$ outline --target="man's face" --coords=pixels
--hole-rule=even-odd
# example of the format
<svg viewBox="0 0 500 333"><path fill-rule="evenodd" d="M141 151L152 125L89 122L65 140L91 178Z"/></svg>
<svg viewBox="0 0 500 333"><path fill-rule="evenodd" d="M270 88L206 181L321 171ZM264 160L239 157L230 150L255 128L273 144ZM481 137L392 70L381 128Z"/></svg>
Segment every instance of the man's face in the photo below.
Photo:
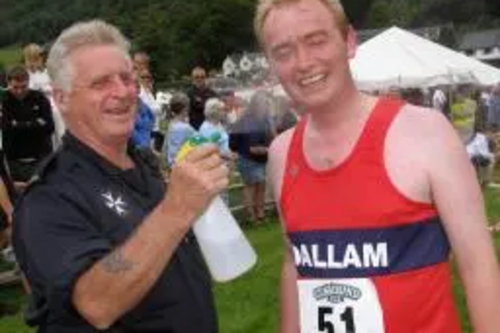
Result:
<svg viewBox="0 0 500 333"><path fill-rule="evenodd" d="M138 53L136 54L135 54L133 59L134 69L137 71L149 70L149 59L147 55L143 53Z"/></svg>
<svg viewBox="0 0 500 333"><path fill-rule="evenodd" d="M138 93L136 80L131 62L124 52L114 46L105 45L85 47L75 51L70 57L70 66L72 70L72 84L70 92L60 91L54 96L70 129L81 138L102 144L113 143L122 144L127 141L133 129L137 105L137 97Z"/></svg>
<svg viewBox="0 0 500 333"><path fill-rule="evenodd" d="M149 72L141 71L142 72L138 72L138 79L141 85L142 86L148 90L151 91L153 90L153 80L152 76Z"/></svg>
<svg viewBox="0 0 500 333"><path fill-rule="evenodd" d="M351 30L346 38L343 36L330 10L318 0L303 0L298 2L284 5L272 9L265 20L263 27L263 38L266 54L273 69L279 78L284 88L296 104L311 109L326 107L339 98L345 85L350 77L348 59L353 57L355 53L355 39Z"/></svg>
<svg viewBox="0 0 500 333"><path fill-rule="evenodd" d="M192 73L192 81L195 86L199 88L202 88L206 86L206 72L202 69L194 69Z"/></svg>
<svg viewBox="0 0 500 333"><path fill-rule="evenodd" d="M19 99L23 99L26 95L28 91L28 79L13 79L9 81L9 90L12 95Z"/></svg>

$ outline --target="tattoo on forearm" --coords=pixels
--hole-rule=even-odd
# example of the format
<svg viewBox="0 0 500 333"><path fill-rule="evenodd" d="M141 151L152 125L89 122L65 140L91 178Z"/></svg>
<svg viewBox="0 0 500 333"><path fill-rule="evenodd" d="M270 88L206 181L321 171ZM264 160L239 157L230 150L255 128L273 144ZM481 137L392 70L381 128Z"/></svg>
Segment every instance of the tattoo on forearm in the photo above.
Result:
<svg viewBox="0 0 500 333"><path fill-rule="evenodd" d="M122 273L128 271L132 269L134 265L134 263L124 258L120 250L115 250L102 260L101 263L105 271L109 273Z"/></svg>

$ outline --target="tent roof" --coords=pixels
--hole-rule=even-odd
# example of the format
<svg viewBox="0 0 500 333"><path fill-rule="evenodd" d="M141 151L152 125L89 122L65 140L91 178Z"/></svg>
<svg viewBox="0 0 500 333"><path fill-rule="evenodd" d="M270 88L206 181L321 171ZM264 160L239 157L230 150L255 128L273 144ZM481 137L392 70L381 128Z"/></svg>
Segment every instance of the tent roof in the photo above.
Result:
<svg viewBox="0 0 500 333"><path fill-rule="evenodd" d="M392 27L359 46L355 58L351 60L351 67L355 81L360 89L370 90L397 87L405 88L410 87L424 87L444 84L467 83L475 83L487 85L500 82L500 70L438 44L396 27Z"/></svg>

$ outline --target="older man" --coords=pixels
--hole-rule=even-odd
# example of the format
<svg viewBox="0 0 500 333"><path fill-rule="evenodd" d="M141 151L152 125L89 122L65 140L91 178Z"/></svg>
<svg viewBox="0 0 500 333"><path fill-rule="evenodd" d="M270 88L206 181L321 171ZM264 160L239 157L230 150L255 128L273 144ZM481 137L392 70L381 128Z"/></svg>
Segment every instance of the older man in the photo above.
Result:
<svg viewBox="0 0 500 333"><path fill-rule="evenodd" d="M68 131L60 152L47 162L22 199L15 213L14 247L21 266L34 290L30 319L43 332L94 332L100 330L115 332L139 332L214 333L218 330L209 277L201 260L198 246L190 231L191 226L216 194L227 185L228 171L214 146L197 148L172 170L168 188L154 158L127 145L134 125L138 93L132 63L128 53L128 43L117 29L101 21L91 21L77 24L62 32L49 53L48 67L54 86L54 98L66 122Z"/></svg>
<svg viewBox="0 0 500 333"><path fill-rule="evenodd" d="M453 333L461 332L451 289L449 260L450 246L454 252L467 297L471 321L476 332L489 333L500 332L500 318L497 313L500 297L500 278L498 264L486 225L480 190L462 144L444 116L394 99L369 97L356 90L349 66L349 59L355 56L356 40L339 0L260 0L255 23L256 32L270 63L288 94L306 113L297 126L276 139L269 152L269 167L272 183L283 221L289 246L282 272L282 333L315 332L360 332L395 333L406 332Z"/></svg>

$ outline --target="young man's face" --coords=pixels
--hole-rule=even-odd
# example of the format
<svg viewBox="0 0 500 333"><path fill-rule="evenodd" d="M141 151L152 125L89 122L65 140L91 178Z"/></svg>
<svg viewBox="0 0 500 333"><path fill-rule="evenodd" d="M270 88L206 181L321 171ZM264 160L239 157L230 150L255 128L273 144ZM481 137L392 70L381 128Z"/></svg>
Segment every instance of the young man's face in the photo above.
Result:
<svg viewBox="0 0 500 333"><path fill-rule="evenodd" d="M266 54L273 69L279 78L284 88L296 104L312 109L324 107L333 102L340 97L344 84L350 76L348 59L354 57L356 45L353 33L350 29L347 37L343 36L330 10L318 0L304 0L276 7L270 11L263 25L263 39Z"/></svg>
<svg viewBox="0 0 500 333"><path fill-rule="evenodd" d="M108 45L96 46L85 47L76 51L71 55L72 83L70 92L60 92L56 97L56 101L64 116L69 128L74 132L78 131L79 136L92 141L97 141L101 143L122 143L127 141L133 129L137 105L137 98L138 94L136 78L133 69L132 63L123 51L114 46Z"/></svg>
<svg viewBox="0 0 500 333"><path fill-rule="evenodd" d="M18 99L23 99L26 95L28 91L28 79L16 79L14 78L9 81L9 88L10 93Z"/></svg>

